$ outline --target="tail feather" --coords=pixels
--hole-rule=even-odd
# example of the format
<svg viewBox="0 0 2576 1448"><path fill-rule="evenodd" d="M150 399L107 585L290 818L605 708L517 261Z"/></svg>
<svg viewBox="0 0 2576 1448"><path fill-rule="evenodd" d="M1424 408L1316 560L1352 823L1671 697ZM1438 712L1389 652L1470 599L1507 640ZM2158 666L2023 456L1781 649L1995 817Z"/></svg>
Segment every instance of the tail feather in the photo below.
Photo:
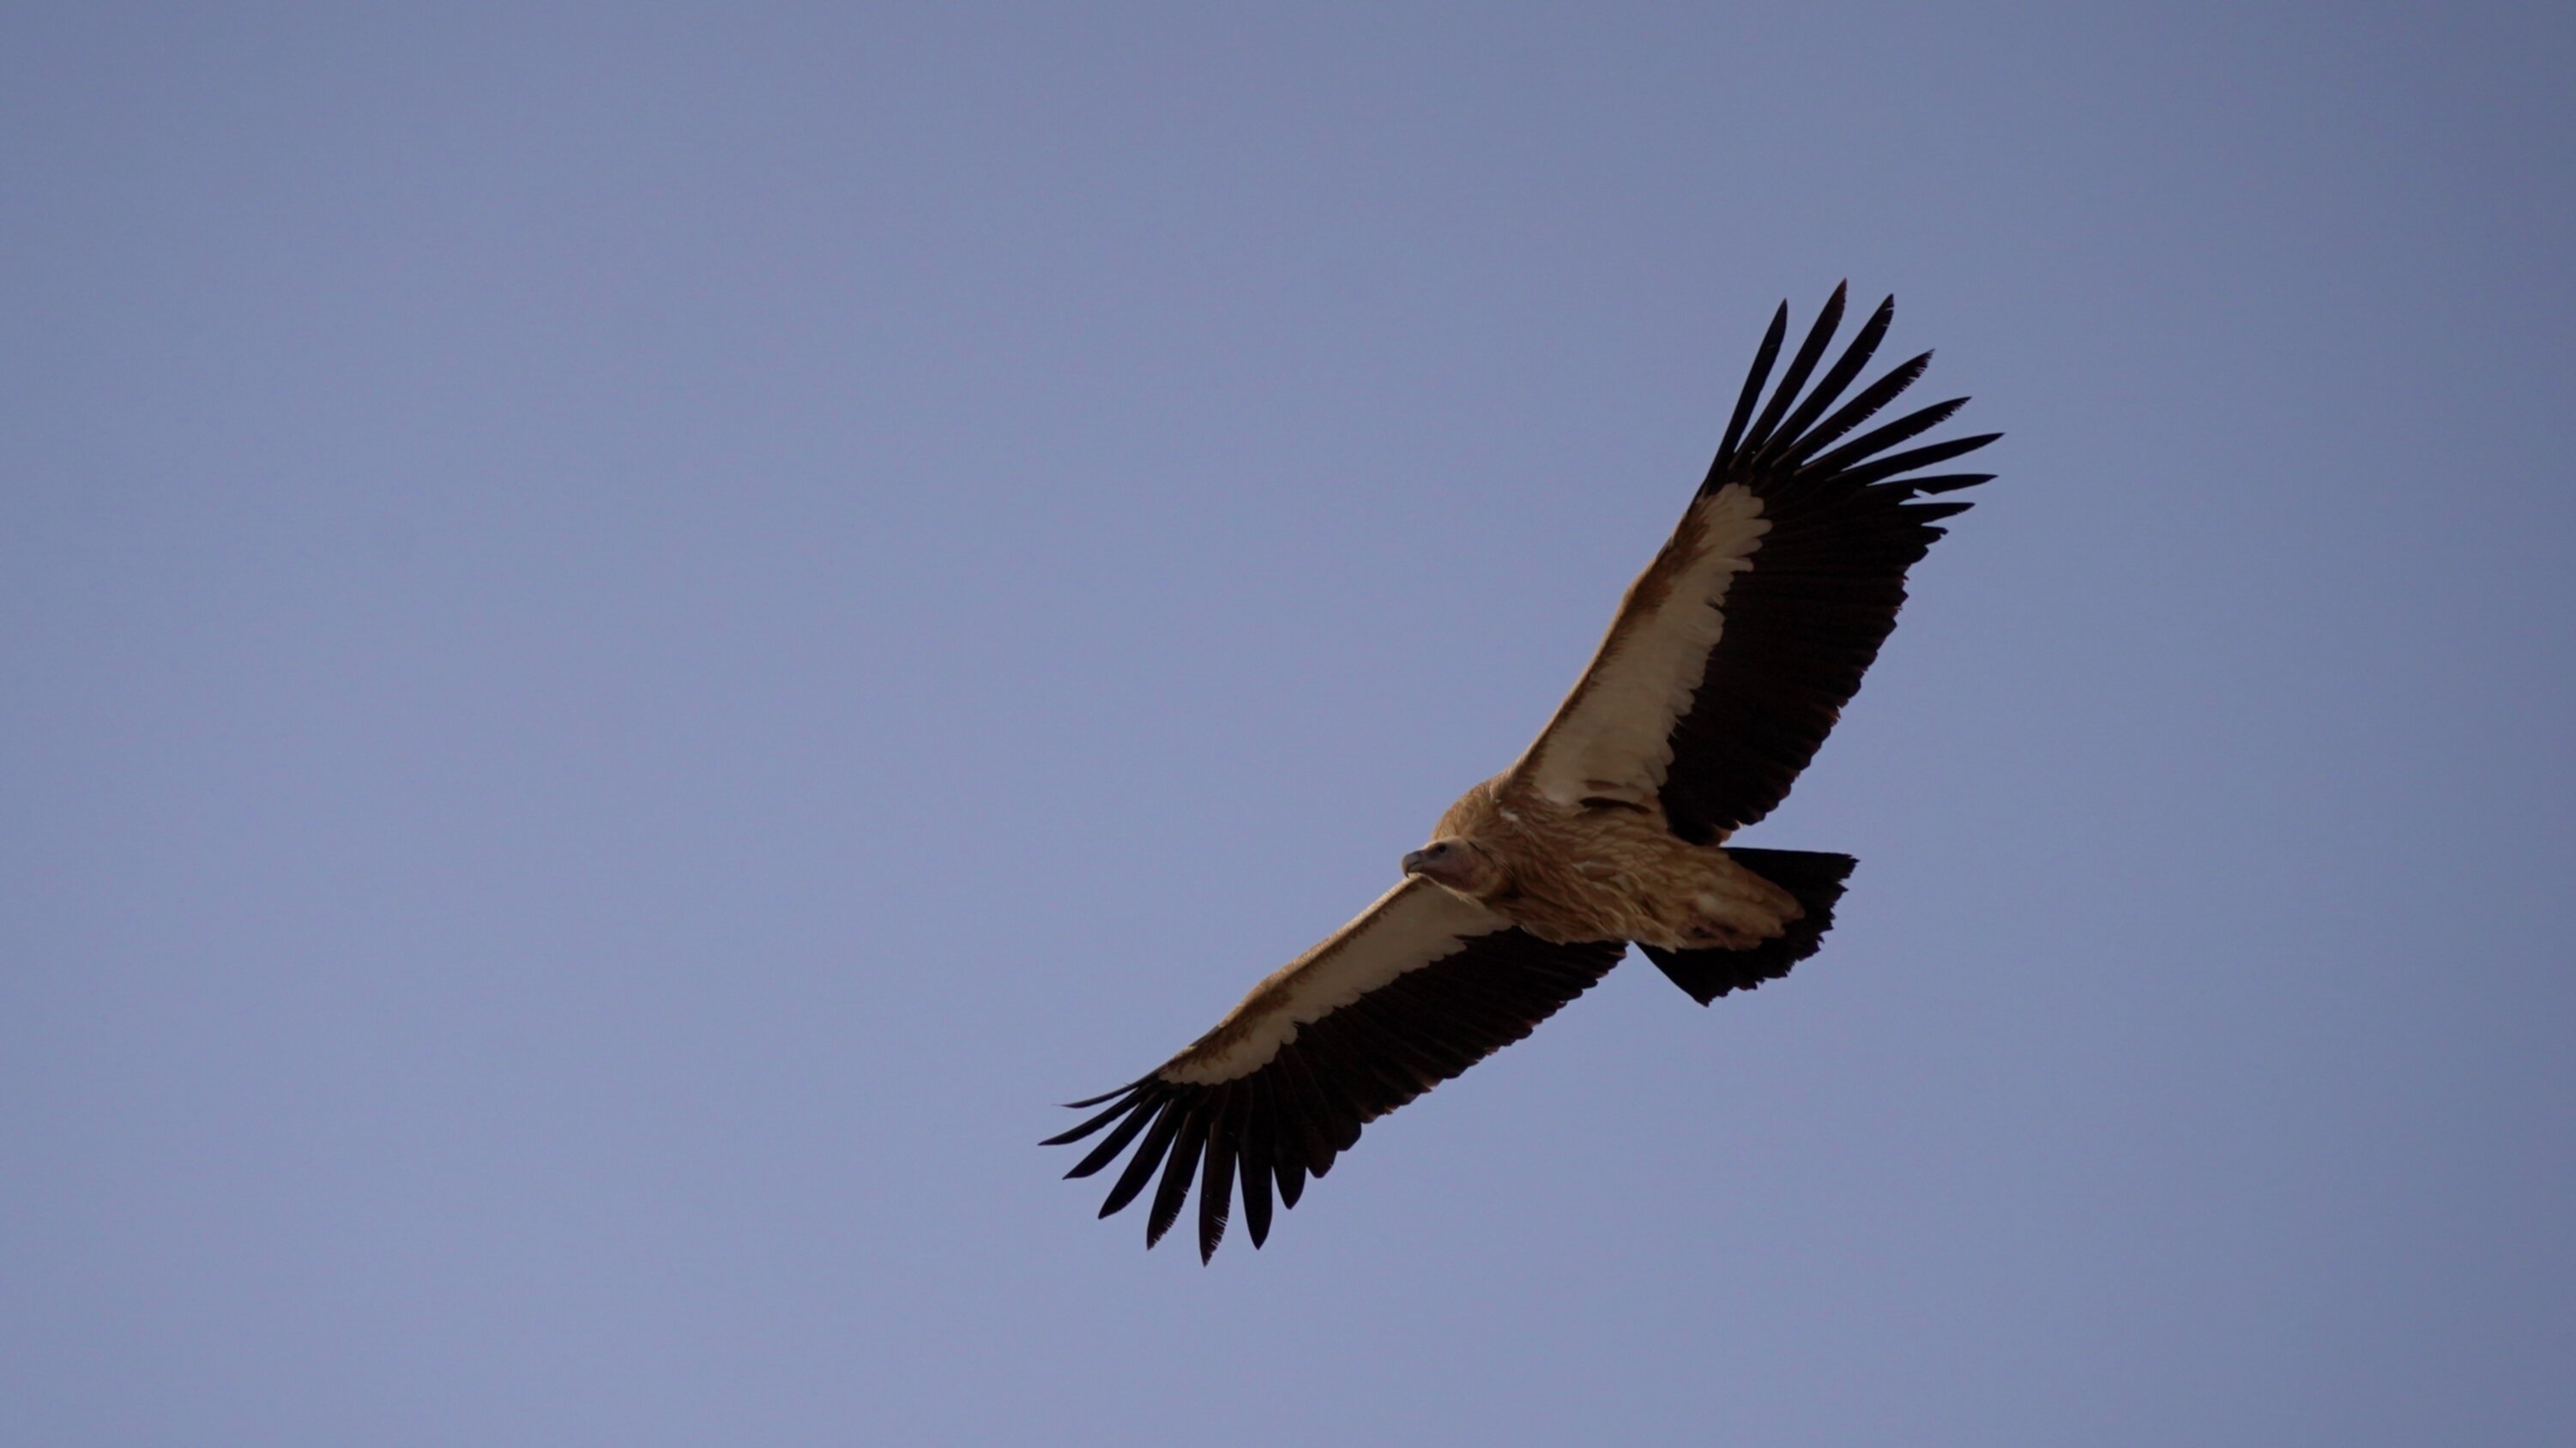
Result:
<svg viewBox="0 0 2576 1448"><path fill-rule="evenodd" d="M1710 949L1672 950L1640 944L1639 949L1685 992L1704 1006L1736 989L1749 990L1786 975L1794 965L1815 953L1832 924L1834 908L1844 892L1846 879L1857 863L1854 857L1840 854L1727 847L1727 854L1745 867L1791 893L1806 912L1779 937L1744 950Z"/></svg>

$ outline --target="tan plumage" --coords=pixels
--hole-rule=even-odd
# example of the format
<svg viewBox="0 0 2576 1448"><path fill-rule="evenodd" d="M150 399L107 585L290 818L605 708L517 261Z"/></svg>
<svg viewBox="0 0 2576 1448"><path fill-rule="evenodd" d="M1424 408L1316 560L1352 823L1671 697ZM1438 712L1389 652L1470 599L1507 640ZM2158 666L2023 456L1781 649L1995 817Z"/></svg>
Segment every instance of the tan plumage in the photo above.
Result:
<svg viewBox="0 0 2576 1448"><path fill-rule="evenodd" d="M1371 1121L1521 1036L1607 973L1631 943L1701 1003L1782 975L1817 948L1853 863L1849 856L1733 847L1728 838L1775 807L1820 744L1895 622L1907 571L1965 503L1919 500L1988 480L1986 474L1923 475L1919 470L1985 445L1993 434L1889 452L1949 417L1964 399L1934 405L1840 442L1921 375L1928 352L1841 401L1889 326L1893 300L1882 303L1812 390L1803 391L1840 322L1845 293L1838 287L1756 417L1786 329L1784 305L1764 338L1712 468L1672 536L1628 591L1590 665L1522 758L1451 805L1425 847L1404 858L1405 879L1334 935L1264 980L1201 1040L1126 1088L1076 1105L1106 1107L1049 1145L1109 1132L1068 1174L1087 1177L1136 1146L1101 1210L1109 1216L1154 1184L1148 1245L1174 1223L1196 1178L1202 1257L1221 1240L1239 1177L1245 1222L1257 1246L1267 1237L1273 1196L1289 1207Z"/></svg>

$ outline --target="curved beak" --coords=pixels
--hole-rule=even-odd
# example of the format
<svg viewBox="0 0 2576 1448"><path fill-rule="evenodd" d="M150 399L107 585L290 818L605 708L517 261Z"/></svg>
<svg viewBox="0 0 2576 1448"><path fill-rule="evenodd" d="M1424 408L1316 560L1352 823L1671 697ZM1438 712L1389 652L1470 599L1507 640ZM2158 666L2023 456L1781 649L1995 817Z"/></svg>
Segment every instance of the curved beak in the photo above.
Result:
<svg viewBox="0 0 2576 1448"><path fill-rule="evenodd" d="M1424 858L1424 851L1416 850L1406 854L1402 859L1401 866L1403 873L1409 876L1418 873Z"/></svg>

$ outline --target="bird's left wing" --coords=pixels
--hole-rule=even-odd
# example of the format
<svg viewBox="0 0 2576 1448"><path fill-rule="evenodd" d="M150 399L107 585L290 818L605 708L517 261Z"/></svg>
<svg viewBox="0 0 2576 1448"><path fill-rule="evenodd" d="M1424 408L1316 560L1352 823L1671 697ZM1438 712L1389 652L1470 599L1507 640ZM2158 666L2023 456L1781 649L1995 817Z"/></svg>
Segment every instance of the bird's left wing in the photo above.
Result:
<svg viewBox="0 0 2576 1448"><path fill-rule="evenodd" d="M1266 979L1213 1029L1154 1072L1116 1092L1073 1105L1106 1109L1045 1144L1070 1144L1108 1127L1108 1134L1067 1175L1089 1177L1142 1138L1100 1210L1105 1217L1127 1206L1161 1171L1148 1217L1147 1244L1155 1244L1177 1219L1197 1177L1201 1257L1210 1257L1223 1235L1238 1179L1246 1225L1256 1247L1267 1238L1274 1185L1280 1205L1294 1207L1308 1175L1322 1177L1363 1126L1518 1039L1601 978L1622 957L1624 941L1554 945L1518 929L1483 906L1425 879L1410 876L1332 936Z"/></svg>
<svg viewBox="0 0 2576 1448"><path fill-rule="evenodd" d="M1987 473L1925 475L1923 470L1991 443L1992 433L1899 450L1901 445L1948 419L1965 398L1929 405L1843 441L1920 377L1930 353L1910 359L1844 400L1890 325L1892 298L1874 311L1839 358L1806 389L1843 316L1845 291L1838 287L1756 416L1787 325L1785 305L1764 337L1715 462L1672 538L1630 589L1591 665L1512 773L1515 781L1561 804L1659 809L1675 835L1709 844L1764 817L1784 797L1856 691L1905 600L1907 571L1944 531L1936 525L1968 504L1926 499L1987 481Z"/></svg>

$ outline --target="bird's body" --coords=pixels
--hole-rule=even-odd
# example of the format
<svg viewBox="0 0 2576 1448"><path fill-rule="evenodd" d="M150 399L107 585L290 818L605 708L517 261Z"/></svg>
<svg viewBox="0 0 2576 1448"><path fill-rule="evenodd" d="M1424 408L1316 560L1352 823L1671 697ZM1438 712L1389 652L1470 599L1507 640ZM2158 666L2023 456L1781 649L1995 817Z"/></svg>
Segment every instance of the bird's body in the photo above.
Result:
<svg viewBox="0 0 2576 1448"><path fill-rule="evenodd" d="M1490 879L1445 880L1435 865L1415 871L1469 896L1525 932L1556 944L1619 938L1669 949L1748 948L1779 935L1804 912L1790 894L1746 869L1715 845L1694 845L1673 834L1657 805L1605 801L1561 803L1507 773L1479 784L1445 811L1432 842L1456 841L1495 863Z"/></svg>
<svg viewBox="0 0 2576 1448"><path fill-rule="evenodd" d="M1782 799L1858 687L1904 600L1906 572L1965 503L1923 500L1988 480L1985 474L1922 475L1918 470L1985 445L1990 435L1889 452L1949 417L1962 400L1936 404L1842 441L1921 375L1927 352L1842 400L1888 327L1893 302L1880 305L1844 352L1802 396L1843 314L1839 287L1768 397L1761 397L1786 329L1785 305L1763 341L1714 463L1672 536L1629 590L1590 665L1521 759L1460 797L1403 865L1404 879L1338 932L1264 980L1211 1031L1143 1079L1081 1105L1107 1108L1050 1144L1108 1133L1069 1174L1089 1176L1135 1146L1101 1211L1107 1216L1155 1185L1147 1240L1159 1240L1197 1186L1202 1256L1222 1238L1237 1182L1254 1244L1267 1237L1273 1198L1291 1207L1371 1120L1521 1036L1607 973L1632 943L1700 1003L1780 977L1817 949L1854 862L1843 855L1736 847L1731 837Z"/></svg>

